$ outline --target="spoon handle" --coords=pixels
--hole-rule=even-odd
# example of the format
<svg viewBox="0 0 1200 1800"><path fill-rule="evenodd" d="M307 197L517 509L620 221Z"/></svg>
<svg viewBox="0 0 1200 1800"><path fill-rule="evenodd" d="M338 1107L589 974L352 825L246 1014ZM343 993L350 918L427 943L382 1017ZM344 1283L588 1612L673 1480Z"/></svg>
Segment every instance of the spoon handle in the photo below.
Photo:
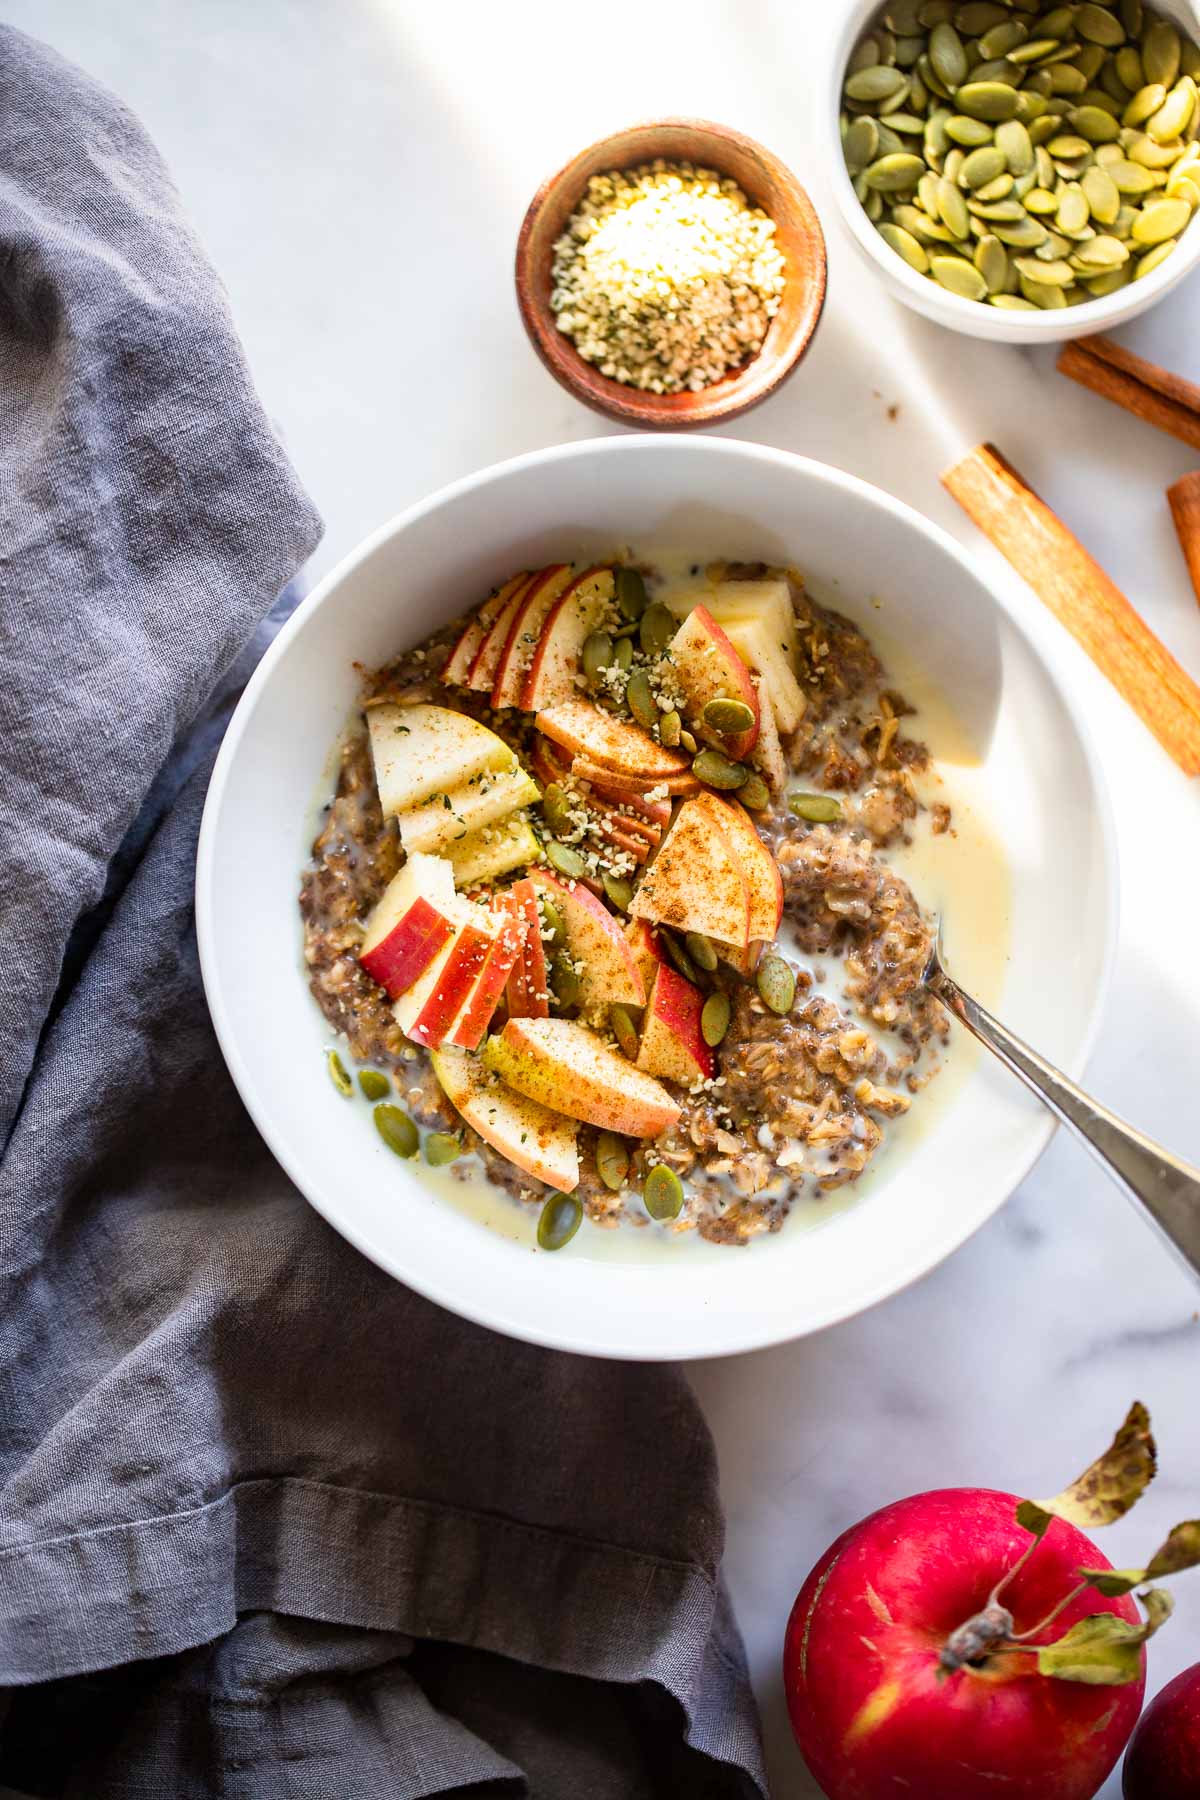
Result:
<svg viewBox="0 0 1200 1800"><path fill-rule="evenodd" d="M1200 1275L1200 1170L1188 1165L1095 1101L1022 1041L954 982L939 966L927 978L928 987L948 1009L1048 1106L1083 1142L1128 1196L1139 1202L1193 1272Z"/></svg>

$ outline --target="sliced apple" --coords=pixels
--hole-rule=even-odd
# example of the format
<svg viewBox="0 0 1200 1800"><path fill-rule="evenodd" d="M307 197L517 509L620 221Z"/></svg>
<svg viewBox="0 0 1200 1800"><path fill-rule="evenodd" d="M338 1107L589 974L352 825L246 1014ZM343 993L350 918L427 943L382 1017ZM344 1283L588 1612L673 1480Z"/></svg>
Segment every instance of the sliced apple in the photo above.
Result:
<svg viewBox="0 0 1200 1800"><path fill-rule="evenodd" d="M587 637L608 615L613 604L614 580L612 569L595 566L582 572L559 598L547 616L527 670L519 701L525 711L536 712L576 695L581 668L582 647Z"/></svg>
<svg viewBox="0 0 1200 1800"><path fill-rule="evenodd" d="M475 611L452 649L440 677L444 684L465 684L472 663L487 634L489 627L514 594L528 580L528 574L521 572L511 578Z"/></svg>
<svg viewBox="0 0 1200 1800"><path fill-rule="evenodd" d="M490 693L513 622L527 588L537 576L526 576L525 580L511 592L503 605L492 619L470 665L465 684L475 691Z"/></svg>
<svg viewBox="0 0 1200 1800"><path fill-rule="evenodd" d="M543 1019L510 1019L501 1033L486 1040L482 1054L484 1065L519 1093L544 1105L553 1104L571 1117L630 1137L654 1138L679 1120L680 1109L659 1082L638 1069L583 1025L571 1020L547 1018Z"/></svg>
<svg viewBox="0 0 1200 1800"><path fill-rule="evenodd" d="M439 858L418 855L409 858L390 883L370 915L359 959L366 971L395 999L423 974L453 934L455 901L453 874Z"/></svg>
<svg viewBox="0 0 1200 1800"><path fill-rule="evenodd" d="M719 958L746 980L754 975L766 946L764 940L751 940L744 950L738 950L728 945L716 944L717 951Z"/></svg>
<svg viewBox="0 0 1200 1800"><path fill-rule="evenodd" d="M616 772L592 763L584 758L576 757L572 764L572 773L578 780L586 782L599 794L614 798L621 804L633 804L647 788L647 777ZM688 768L686 772L656 777L649 784L651 791L658 790L671 795L689 795L699 791L701 784Z"/></svg>
<svg viewBox="0 0 1200 1800"><path fill-rule="evenodd" d="M540 844L524 815L513 814L497 823L485 826L448 845L445 853L460 889L476 882L486 883L536 860L540 854Z"/></svg>
<svg viewBox="0 0 1200 1800"><path fill-rule="evenodd" d="M711 1077L715 1067L715 1054L704 1039L700 1020L705 997L675 969L659 964L642 1026L641 1040L636 1066L647 1073L690 1088L694 1083Z"/></svg>
<svg viewBox="0 0 1200 1800"><path fill-rule="evenodd" d="M775 857L763 841L745 809L735 801L706 792L694 802L725 837L746 881L749 910L749 939L774 941L782 916L784 899L782 878Z"/></svg>
<svg viewBox="0 0 1200 1800"><path fill-rule="evenodd" d="M631 915L683 931L696 931L742 950L749 941L749 896L745 875L728 839L698 798L685 800L655 858L643 876L630 905Z"/></svg>
<svg viewBox="0 0 1200 1800"><path fill-rule="evenodd" d="M492 688L491 705L497 709L517 706L520 701L527 673L547 618L573 580L570 565L559 563L540 570L531 578L521 593L500 658Z"/></svg>
<svg viewBox="0 0 1200 1800"><path fill-rule="evenodd" d="M759 732L759 700L744 660L705 606L697 606L683 623L669 645L669 654L685 698L684 714L694 730L734 760L745 760L753 749ZM745 731L726 738L703 726L703 712L708 703L721 697L741 701L752 713L753 722Z"/></svg>
<svg viewBox="0 0 1200 1800"><path fill-rule="evenodd" d="M651 990L658 967L667 962L667 955L654 927L645 919L629 919L624 933L632 951L647 992Z"/></svg>
<svg viewBox="0 0 1200 1800"><path fill-rule="evenodd" d="M786 785L788 771L779 736L774 708L767 694L762 677L752 676L759 696L759 736L751 756L752 763L762 774L772 794L778 796L782 794Z"/></svg>
<svg viewBox="0 0 1200 1800"><path fill-rule="evenodd" d="M388 703L368 708L366 716L379 797L385 817L412 809L436 791L451 789L487 771L510 768L514 754L498 735L466 714L441 706L425 704L406 706Z"/></svg>
<svg viewBox="0 0 1200 1800"><path fill-rule="evenodd" d="M725 629L729 640L748 667L758 675L775 714L778 731L786 736L797 729L806 709L805 697L783 649L763 621L757 619L746 621L729 621Z"/></svg>
<svg viewBox="0 0 1200 1800"><path fill-rule="evenodd" d="M476 1133L521 1171L562 1192L570 1192L578 1185L577 1124L573 1121L508 1088L483 1068L478 1058L450 1046L434 1050L431 1058L435 1076L450 1103Z"/></svg>
<svg viewBox="0 0 1200 1800"><path fill-rule="evenodd" d="M476 982L468 997L461 1007L452 1028L446 1035L453 1044L468 1050L476 1050L494 1018L514 968L521 960L528 927L519 903L509 892L492 896L491 909L500 926Z"/></svg>
<svg viewBox="0 0 1200 1800"><path fill-rule="evenodd" d="M534 885L528 877L514 883L511 892L527 927L521 956L510 975L506 991L506 1000L510 1017L547 1017L549 1012L549 989L544 944L542 938L542 918Z"/></svg>
<svg viewBox="0 0 1200 1800"><path fill-rule="evenodd" d="M588 769L587 784L596 798L627 811L636 811L657 829L657 838L661 838L662 832L671 822L671 803L669 797L650 800L641 789L644 784L633 785L636 778L608 778L603 770L585 762L583 766ZM628 781L628 787L613 786L614 779ZM689 775L692 785L689 791L696 791L699 784ZM671 781L682 781L684 777L671 777ZM660 781L655 787L664 786Z"/></svg>
<svg viewBox="0 0 1200 1800"><path fill-rule="evenodd" d="M421 982L395 1002L394 1015L408 1037L427 1047L434 1047L453 1035L460 1014L474 989L492 948L497 933L472 919L461 926L428 987Z"/></svg>
<svg viewBox="0 0 1200 1800"><path fill-rule="evenodd" d="M685 617L702 604L728 633L730 622L760 620L767 625L771 636L781 647L794 671L798 668L799 642L790 584L785 576L769 575L761 578L723 581L667 590L662 597L677 617Z"/></svg>
<svg viewBox="0 0 1200 1800"><path fill-rule="evenodd" d="M616 774L625 774L653 786L658 779L689 772L690 758L660 744L640 726L609 714L590 700L575 697L539 711L536 721L539 731L574 757Z"/></svg>
<svg viewBox="0 0 1200 1800"><path fill-rule="evenodd" d="M611 1003L643 1007L647 994L635 957L619 922L602 902L580 882L568 883L544 868L533 868L528 876L535 890L554 903L564 920L570 957L580 970L580 1003L585 1014L605 1012Z"/></svg>
<svg viewBox="0 0 1200 1800"><path fill-rule="evenodd" d="M536 784L510 757L512 768L475 777L467 783L436 794L420 806L400 815L398 820L401 839L407 852L442 850L541 797Z"/></svg>

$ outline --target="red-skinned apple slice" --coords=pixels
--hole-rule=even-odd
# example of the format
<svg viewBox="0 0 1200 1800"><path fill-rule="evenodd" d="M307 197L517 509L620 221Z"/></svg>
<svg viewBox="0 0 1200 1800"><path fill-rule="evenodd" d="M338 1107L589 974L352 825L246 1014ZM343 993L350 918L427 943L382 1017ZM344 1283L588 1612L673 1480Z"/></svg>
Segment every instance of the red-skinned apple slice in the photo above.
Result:
<svg viewBox="0 0 1200 1800"><path fill-rule="evenodd" d="M716 828L724 834L746 879L749 903L749 935L751 940L773 941L777 933L783 910L784 897L782 879L777 862L744 809L735 801L723 799L710 792L697 797L695 804L703 809Z"/></svg>
<svg viewBox="0 0 1200 1800"><path fill-rule="evenodd" d="M696 606L670 643L669 652L677 680L685 696L685 715L695 731L735 761L747 759L757 740L759 728L759 699L748 669L732 643L704 606ZM753 723L746 731L726 737L703 725L704 707L716 699L735 699L748 706L753 716Z"/></svg>
<svg viewBox="0 0 1200 1800"><path fill-rule="evenodd" d="M469 998L461 1009L452 1030L446 1034L451 1043L468 1050L475 1050L482 1040L496 1012L512 971L521 958L528 928L518 901L508 892L492 896L492 911L499 921L500 928Z"/></svg>
<svg viewBox="0 0 1200 1800"><path fill-rule="evenodd" d="M581 882L568 883L543 868L534 868L528 876L536 892L544 894L562 914L567 936L567 947L580 972L580 1002L585 1013L606 1012L609 1004L644 1006L647 993L633 952L615 915Z"/></svg>
<svg viewBox="0 0 1200 1800"><path fill-rule="evenodd" d="M491 706L498 709L518 706L520 701L527 673L549 614L572 584L570 565L560 563L548 566L535 574L522 591L497 668L492 689Z"/></svg>
<svg viewBox="0 0 1200 1800"><path fill-rule="evenodd" d="M425 801L437 790L451 790L483 773L512 767L514 754L498 735L468 715L448 707L423 703L409 706L388 702L367 707L366 716L377 789L385 818L410 810Z"/></svg>
<svg viewBox="0 0 1200 1800"><path fill-rule="evenodd" d="M703 1038L700 1021L704 998L697 989L673 968L659 964L643 1022L640 1046L636 1066L651 1075L667 1079L689 1088L697 1081L711 1078L715 1067L715 1054Z"/></svg>
<svg viewBox="0 0 1200 1800"><path fill-rule="evenodd" d="M521 572L504 583L499 590L478 607L467 623L442 670L440 680L448 685L465 683L471 666L492 622L516 592L528 579L527 572Z"/></svg>
<svg viewBox="0 0 1200 1800"><path fill-rule="evenodd" d="M395 999L421 977L453 934L456 902L452 872L441 859L418 855L409 858L390 883L370 915L359 959L366 971Z"/></svg>
<svg viewBox="0 0 1200 1800"><path fill-rule="evenodd" d="M548 977L542 933L542 918L532 880L525 878L514 883L511 891L527 927L522 954L509 979L506 996L510 1017L547 1017L549 1012Z"/></svg>
<svg viewBox="0 0 1200 1800"><path fill-rule="evenodd" d="M787 779L787 766L780 741L775 712L761 678L752 676L759 697L759 735L750 760L760 770L772 794L778 797L784 792Z"/></svg>
<svg viewBox="0 0 1200 1800"><path fill-rule="evenodd" d="M681 1110L661 1085L611 1048L585 1026L569 1019L510 1019L501 1034L487 1039L482 1050L483 1064L516 1091L546 1106L552 1102L569 1116L630 1137L653 1138L677 1122Z"/></svg>
<svg viewBox="0 0 1200 1800"><path fill-rule="evenodd" d="M612 774L630 776L652 786L659 779L688 772L691 760L685 755L661 745L640 726L607 713L590 699L572 698L540 711L536 723L541 733L573 756Z"/></svg>
<svg viewBox="0 0 1200 1800"><path fill-rule="evenodd" d="M701 783L689 770L648 781L646 777L618 772L596 765L581 757L576 757L572 765L572 772L576 779L586 782L598 792L613 797L623 804L635 804L637 797L648 787L676 796L695 794L700 790Z"/></svg>
<svg viewBox="0 0 1200 1800"><path fill-rule="evenodd" d="M745 875L725 833L697 798L684 801L655 858L643 876L630 905L631 915L686 932L694 930L741 950L749 943L749 894Z"/></svg>
<svg viewBox="0 0 1200 1800"><path fill-rule="evenodd" d="M587 776L587 785L597 799L626 811L636 811L658 829L658 839L671 822L671 803L669 798L648 800L643 792L614 787L601 770ZM585 762L585 767L592 768Z"/></svg>
<svg viewBox="0 0 1200 1800"><path fill-rule="evenodd" d="M446 1045L432 1053L433 1070L448 1100L477 1134L524 1173L560 1191L570 1192L578 1185L577 1123L513 1091L485 1071L477 1057Z"/></svg>
<svg viewBox="0 0 1200 1800"><path fill-rule="evenodd" d="M651 990L658 967L667 962L667 954L654 927L645 919L630 919L626 927L625 936L631 947L647 992Z"/></svg>
<svg viewBox="0 0 1200 1800"><path fill-rule="evenodd" d="M437 1046L452 1032L459 1014L475 987L495 941L495 935L472 922L463 926L434 986L411 1025L406 1028L407 1035L415 1041L428 1047Z"/></svg>
<svg viewBox="0 0 1200 1800"><path fill-rule="evenodd" d="M527 588L537 575L526 576L523 583L511 593L490 624L468 670L466 685L476 691L490 693L509 634L512 624Z"/></svg>
<svg viewBox="0 0 1200 1800"><path fill-rule="evenodd" d="M613 569L596 566L583 571L560 598L547 616L527 670L519 701L524 711L535 712L576 695L583 643L609 613L613 603L614 585Z"/></svg>

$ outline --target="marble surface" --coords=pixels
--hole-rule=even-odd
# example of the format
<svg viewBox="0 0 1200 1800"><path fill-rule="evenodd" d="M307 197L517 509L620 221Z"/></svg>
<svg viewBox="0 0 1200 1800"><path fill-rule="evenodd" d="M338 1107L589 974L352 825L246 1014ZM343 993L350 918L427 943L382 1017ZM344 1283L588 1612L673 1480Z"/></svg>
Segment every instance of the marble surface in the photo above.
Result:
<svg viewBox="0 0 1200 1800"><path fill-rule="evenodd" d="M948 334L888 301L841 232L825 182L828 147L810 141L811 87L822 65L819 9L790 0L696 0L691 8L617 0L579 15L546 4L409 6L394 0L128 0L9 0L4 13L119 90L159 140L228 289L258 381L329 527L316 566L326 569L376 523L450 478L532 447L610 430L554 386L526 345L513 303L509 263L518 222L537 181L580 145L633 118L686 111L741 127L775 148L809 186L830 238L830 302L809 360L777 397L727 430L842 465L913 503L989 560L992 555L938 486L937 472L978 438L993 437L1088 543L1183 662L1200 674L1200 611L1187 585L1162 493L1196 458L1053 374L1051 353L1004 350ZM970 1483L1052 1492L1097 1450L1135 1395L1153 1409L1164 1470L1137 1515L1107 1535L1114 1561L1137 1562L1171 1521L1200 1513L1200 1457L1196 1405L1200 1294L1081 1151L1059 1136L1007 1209L949 1263L893 1302L819 1337L771 1352L698 1366L693 1377L719 1446L729 1518L727 1567L762 1705L776 1796L800 1800L816 1795L789 1740L777 1668L783 1628L795 1589L829 1539L879 1503L924 1487ZM1123 858L1121 951L1089 1084L1142 1126L1200 1163L1200 976L1192 943L1200 872L1198 797L1038 602L996 562L1037 636L1087 712L1111 788ZM1161 361L1200 377L1199 280L1120 334ZM1152 1686L1200 1656L1200 1573L1177 1580L1178 1616L1151 1648Z"/></svg>

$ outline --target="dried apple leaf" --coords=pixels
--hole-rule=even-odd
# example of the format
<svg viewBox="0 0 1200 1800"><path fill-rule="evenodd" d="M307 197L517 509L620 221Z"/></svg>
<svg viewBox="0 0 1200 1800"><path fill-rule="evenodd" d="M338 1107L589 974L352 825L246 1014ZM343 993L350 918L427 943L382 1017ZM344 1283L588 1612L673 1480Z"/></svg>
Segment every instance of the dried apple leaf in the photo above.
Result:
<svg viewBox="0 0 1200 1800"><path fill-rule="evenodd" d="M1147 1408L1135 1401L1108 1450L1061 1493L1047 1500L1023 1501L1017 1509L1017 1522L1040 1538L1056 1516L1084 1529L1095 1529L1115 1522L1131 1509L1154 1477L1158 1461Z"/></svg>
<svg viewBox="0 0 1200 1800"><path fill-rule="evenodd" d="M1081 1569L1080 1574L1097 1592L1109 1597L1123 1595L1146 1582L1179 1572L1200 1564L1200 1521L1186 1521L1173 1528L1168 1537L1145 1568L1128 1570L1099 1570Z"/></svg>
<svg viewBox="0 0 1200 1800"><path fill-rule="evenodd" d="M1170 1616L1174 1605L1165 1590L1151 1589L1139 1597L1147 1617L1139 1626L1110 1613L1095 1614L1076 1623L1058 1640L1037 1650L1037 1668L1043 1676L1088 1685L1127 1685L1136 1681L1141 1673L1141 1648Z"/></svg>

